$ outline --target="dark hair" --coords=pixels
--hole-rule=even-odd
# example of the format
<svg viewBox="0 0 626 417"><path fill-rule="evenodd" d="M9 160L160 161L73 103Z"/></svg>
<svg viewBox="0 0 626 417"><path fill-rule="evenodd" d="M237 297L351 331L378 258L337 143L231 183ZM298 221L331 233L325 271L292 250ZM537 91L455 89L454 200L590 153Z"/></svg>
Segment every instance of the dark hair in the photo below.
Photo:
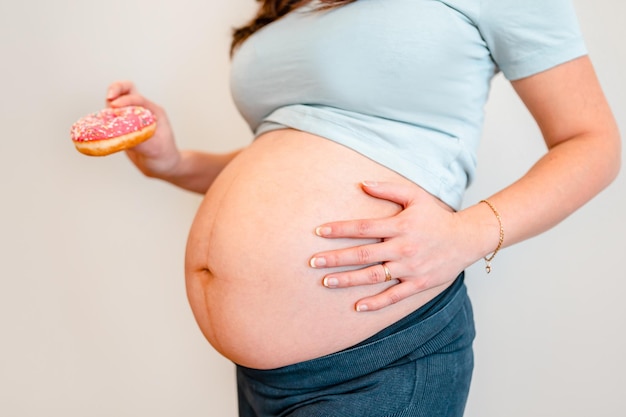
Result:
<svg viewBox="0 0 626 417"><path fill-rule="evenodd" d="M311 0L256 0L261 4L255 17L244 26L234 29L231 47L231 53L250 36L258 30L287 14L298 7L307 3ZM321 4L316 10L325 10L341 6L357 0L319 0Z"/></svg>

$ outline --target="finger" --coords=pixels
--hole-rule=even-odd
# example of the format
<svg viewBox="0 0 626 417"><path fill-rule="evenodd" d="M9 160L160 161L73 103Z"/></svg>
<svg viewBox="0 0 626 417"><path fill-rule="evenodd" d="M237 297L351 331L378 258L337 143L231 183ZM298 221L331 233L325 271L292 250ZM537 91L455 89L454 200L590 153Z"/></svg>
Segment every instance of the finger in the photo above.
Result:
<svg viewBox="0 0 626 417"><path fill-rule="evenodd" d="M399 280L392 278L395 276L400 276L390 272L396 268L388 262L384 264L378 264L356 270L334 273L327 275L322 282L325 287L330 288L343 288L355 286L381 284L386 282L397 281Z"/></svg>
<svg viewBox="0 0 626 417"><path fill-rule="evenodd" d="M138 106L149 108L151 107L151 103L146 99L142 96L138 94L126 94L120 96L113 100L109 101L109 105L112 107Z"/></svg>
<svg viewBox="0 0 626 417"><path fill-rule="evenodd" d="M398 204L404 207L408 206L415 198L418 189L415 186L396 182L363 181L362 186L363 190L368 194L373 197L390 201Z"/></svg>
<svg viewBox="0 0 626 417"><path fill-rule="evenodd" d="M131 81L125 80L120 80L122 81L117 81L111 84L108 88L106 96L106 101L110 102L116 99L121 96L133 93L136 93L136 89L134 85Z"/></svg>
<svg viewBox="0 0 626 417"><path fill-rule="evenodd" d="M368 244L316 254L309 261L310 266L314 268L325 268L341 266L365 265L379 263L390 259L394 256L394 252L390 246L389 242L383 242L372 244Z"/></svg>
<svg viewBox="0 0 626 417"><path fill-rule="evenodd" d="M328 238L384 238L394 236L398 229L393 217L383 219L361 219L326 223L316 228L315 232L318 236ZM418 197L420 192L423 192L420 188L406 184L393 182L384 182L366 181L361 184L365 192L374 197L387 200L406 208L409 205Z"/></svg>
<svg viewBox="0 0 626 417"><path fill-rule="evenodd" d="M401 282L401 283L390 287L381 293L374 296L363 299L356 303L355 308L357 312L376 311L397 303L419 292L410 282Z"/></svg>
<svg viewBox="0 0 626 417"><path fill-rule="evenodd" d="M320 226L315 229L315 234L321 237L328 238L375 238L380 239L392 236L396 229L392 218L384 219L362 219L342 221L327 223Z"/></svg>

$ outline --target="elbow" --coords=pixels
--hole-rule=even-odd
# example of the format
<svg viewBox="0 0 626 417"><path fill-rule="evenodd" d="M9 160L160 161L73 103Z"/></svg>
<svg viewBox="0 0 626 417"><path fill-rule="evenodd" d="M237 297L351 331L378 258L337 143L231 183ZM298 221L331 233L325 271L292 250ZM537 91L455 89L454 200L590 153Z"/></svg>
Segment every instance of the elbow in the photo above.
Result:
<svg viewBox="0 0 626 417"><path fill-rule="evenodd" d="M585 144L580 150L578 163L582 166L586 165L585 174L592 188L597 193L609 186L618 176L622 163L622 146L620 134L616 126L610 126L610 128L599 131L591 132L580 137Z"/></svg>
<svg viewBox="0 0 626 417"><path fill-rule="evenodd" d="M610 136L610 140L608 141L608 145L610 149L606 163L607 168L607 185L613 182L617 177L621 169L622 161L622 143L621 136L619 131L616 126L613 133Z"/></svg>

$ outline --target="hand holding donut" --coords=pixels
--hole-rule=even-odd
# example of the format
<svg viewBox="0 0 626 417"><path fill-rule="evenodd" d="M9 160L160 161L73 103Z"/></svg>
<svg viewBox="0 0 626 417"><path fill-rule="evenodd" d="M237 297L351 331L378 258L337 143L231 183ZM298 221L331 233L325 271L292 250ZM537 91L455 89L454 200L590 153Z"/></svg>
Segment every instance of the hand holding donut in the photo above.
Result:
<svg viewBox="0 0 626 417"><path fill-rule="evenodd" d="M99 112L82 118L72 126L72 138L78 150L89 155L102 156L124 149L132 162L147 176L164 178L174 171L180 159L180 154L176 146L173 133L165 111L159 106L148 100L140 94L132 82L128 81L117 81L109 86L106 97L107 108Z"/></svg>
<svg viewBox="0 0 626 417"><path fill-rule="evenodd" d="M156 131L151 139L125 151L128 156L141 172L150 177L165 178L174 171L180 160L180 153L176 145L173 132L166 113L164 109L141 95L134 84L129 81L118 81L111 84L107 90L106 99L108 106L114 109L129 106L141 106L151 111L158 120Z"/></svg>
<svg viewBox="0 0 626 417"><path fill-rule="evenodd" d="M372 311L381 309L422 291L450 283L468 266L481 257L467 244L467 231L459 213L452 212L436 202L421 188L401 184L364 182L363 190L374 197L395 202L404 209L392 217L381 219L366 219L328 223L317 227L315 231L318 236L326 238L373 238L381 240L377 243L319 253L310 258L310 266L316 268L368 265L364 268L328 274L323 279L323 285L329 288L344 288L353 286L377 284L395 279L399 283L388 288L377 295L360 300L356 304L356 311Z"/></svg>

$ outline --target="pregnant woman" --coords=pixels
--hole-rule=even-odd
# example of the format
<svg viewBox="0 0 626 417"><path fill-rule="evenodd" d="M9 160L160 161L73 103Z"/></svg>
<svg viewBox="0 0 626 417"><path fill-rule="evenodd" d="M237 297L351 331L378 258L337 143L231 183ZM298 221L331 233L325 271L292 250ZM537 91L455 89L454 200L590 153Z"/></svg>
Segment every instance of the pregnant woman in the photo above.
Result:
<svg viewBox="0 0 626 417"><path fill-rule="evenodd" d="M498 250L549 229L587 201L613 180L619 168L620 138L586 51L569 0L430 1L422 0L340 0L312 1L264 0L251 23L234 32L231 86L235 102L254 133L255 140L246 148L224 155L177 149L165 111L142 96L130 81L113 82L106 97L111 107L138 105L147 107L159 117L156 136L126 153L144 174L205 195L190 231L186 259L187 294L199 327L213 347L237 365L240 416L274 416L462 416L471 377L473 326L471 307L463 283L463 269L484 257L488 271ZM461 211L462 195L475 173L476 154L491 78L502 70L541 128L548 151L521 179L503 190Z"/></svg>

